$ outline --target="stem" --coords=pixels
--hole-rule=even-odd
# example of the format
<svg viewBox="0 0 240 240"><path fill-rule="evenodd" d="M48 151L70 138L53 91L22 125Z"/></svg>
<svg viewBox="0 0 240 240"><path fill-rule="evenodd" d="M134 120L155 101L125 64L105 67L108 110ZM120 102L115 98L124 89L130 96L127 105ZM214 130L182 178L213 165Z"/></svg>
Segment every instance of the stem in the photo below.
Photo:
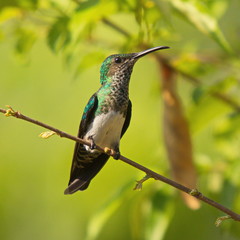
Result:
<svg viewBox="0 0 240 240"><path fill-rule="evenodd" d="M115 30L123 35L128 38L132 36L126 31L119 26L112 22L108 19L106 18L102 18L102 22Z"/></svg>
<svg viewBox="0 0 240 240"><path fill-rule="evenodd" d="M163 182L198 199L229 215L231 218L237 221L240 221L240 215L236 213L222 205L206 197L196 189L191 189L184 186L176 182L157 173L151 170L140 164L133 161L128 158L121 155L120 156L119 160L128 164L144 172L150 177ZM24 115L19 112L15 112L10 106L9 108L11 109L6 110L0 108L0 112L6 115L7 116L12 116L32 123L50 130L55 132L61 137L67 138L80 143L90 146L91 143L82 139L69 134L58 129L41 122L33 119ZM103 148L96 146L97 149L102 152L105 152ZM111 152L107 153L111 156L112 156L115 154Z"/></svg>

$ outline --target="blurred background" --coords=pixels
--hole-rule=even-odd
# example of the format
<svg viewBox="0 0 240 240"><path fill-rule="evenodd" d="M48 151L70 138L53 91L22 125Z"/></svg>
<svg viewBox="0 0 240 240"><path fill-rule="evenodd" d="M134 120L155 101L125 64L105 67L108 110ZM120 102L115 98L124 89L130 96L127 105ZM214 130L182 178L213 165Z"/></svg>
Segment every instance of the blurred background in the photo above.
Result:
<svg viewBox="0 0 240 240"><path fill-rule="evenodd" d="M89 98L99 87L99 70L102 62L109 54L137 52L155 46L166 45L172 48L144 57L135 65L130 84L130 95L133 105L131 125L121 142L121 154L165 176L176 180L191 188L196 187L205 195L239 213L240 209L240 119L239 115L240 75L240 20L239 16L240 2L236 0L119 0L115 1L105 0L74 1L60 0L2 0L0 4L0 108L8 105L28 116L72 134L76 136L83 109ZM217 228L213 223L224 214L205 204L200 204L191 197L182 196L170 186L151 179L144 183L142 191L133 191L136 181L144 177L143 173L121 162L110 159L107 164L94 179L87 191L68 196L62 194L68 183L74 145L72 141L55 136L48 139L41 139L38 135L45 130L35 125L0 114L0 240L52 239L91 240L115 239L152 240L196 239L240 240L240 224L228 219Z"/></svg>

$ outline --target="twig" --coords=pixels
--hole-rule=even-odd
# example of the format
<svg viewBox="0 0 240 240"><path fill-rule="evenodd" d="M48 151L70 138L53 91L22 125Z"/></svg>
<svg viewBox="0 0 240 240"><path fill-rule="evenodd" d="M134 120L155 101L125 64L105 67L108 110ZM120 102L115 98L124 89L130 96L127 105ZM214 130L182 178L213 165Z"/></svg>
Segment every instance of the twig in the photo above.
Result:
<svg viewBox="0 0 240 240"><path fill-rule="evenodd" d="M229 216L224 216L217 218L217 219L215 223L216 226L218 227L222 222L226 220L231 219L231 217Z"/></svg>
<svg viewBox="0 0 240 240"><path fill-rule="evenodd" d="M221 220L231 218L237 221L240 221L240 215L236 213L222 205L206 197L196 189L191 189L184 186L155 172L137 163L122 155L121 154L119 160L120 160L146 173L147 176L163 182L200 200L229 215L223 218L222 216ZM80 143L90 146L92 144L91 143L82 139L69 134L58 129L41 122L33 119L24 115L17 111L15 112L10 106L9 109L5 110L0 108L0 112L6 115L7 116L11 116L27 121L45 128L57 133L60 137L62 137L67 138ZM102 152L105 152L103 148L96 146L96 150L97 149ZM114 154L113 152L109 152L110 157L111 156L115 155Z"/></svg>
<svg viewBox="0 0 240 240"><path fill-rule="evenodd" d="M102 18L102 22L107 25L114 29L115 30L123 35L128 38L132 36L126 31L119 26L112 22L108 19L106 18Z"/></svg>
<svg viewBox="0 0 240 240"><path fill-rule="evenodd" d="M147 175L145 176L140 180L136 181L137 182L135 188L134 186L133 190L142 190L143 183L149 179L150 178L152 177Z"/></svg>

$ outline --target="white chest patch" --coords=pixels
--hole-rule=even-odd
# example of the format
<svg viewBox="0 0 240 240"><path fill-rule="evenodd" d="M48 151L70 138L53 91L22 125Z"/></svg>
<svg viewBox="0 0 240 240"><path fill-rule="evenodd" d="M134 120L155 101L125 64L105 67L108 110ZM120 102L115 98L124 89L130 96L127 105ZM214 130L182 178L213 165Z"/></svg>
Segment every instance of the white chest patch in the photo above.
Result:
<svg viewBox="0 0 240 240"><path fill-rule="evenodd" d="M106 147L113 149L115 147L119 145L120 137L122 129L125 119L122 114L119 113L119 112L111 111L110 112L106 114L102 114L96 117L93 122L89 127L87 133L84 137L87 141L90 136L93 138L95 144L98 145L103 148ZM87 145L85 149L90 150L90 149Z"/></svg>

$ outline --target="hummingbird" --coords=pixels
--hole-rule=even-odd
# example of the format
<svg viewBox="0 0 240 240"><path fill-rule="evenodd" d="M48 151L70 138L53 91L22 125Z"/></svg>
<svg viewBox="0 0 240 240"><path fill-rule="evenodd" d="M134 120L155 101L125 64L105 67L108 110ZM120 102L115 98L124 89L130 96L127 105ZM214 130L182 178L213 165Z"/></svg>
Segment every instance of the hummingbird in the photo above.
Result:
<svg viewBox="0 0 240 240"><path fill-rule="evenodd" d="M120 155L119 146L121 137L124 135L130 123L132 105L129 96L129 83L134 64L142 57L155 51L170 48L166 46L159 46L136 53L122 54L116 54L108 56L101 65L100 72L100 83L101 85L98 91L92 95L85 108L82 117L79 128L78 137L91 142L90 146L85 145L78 142L75 145L69 182L68 186L64 192L64 194L72 194L79 190L82 191L88 188L91 181L102 168L109 158L108 154L98 151L95 147L96 145L114 152L114 158L118 159Z"/></svg>

